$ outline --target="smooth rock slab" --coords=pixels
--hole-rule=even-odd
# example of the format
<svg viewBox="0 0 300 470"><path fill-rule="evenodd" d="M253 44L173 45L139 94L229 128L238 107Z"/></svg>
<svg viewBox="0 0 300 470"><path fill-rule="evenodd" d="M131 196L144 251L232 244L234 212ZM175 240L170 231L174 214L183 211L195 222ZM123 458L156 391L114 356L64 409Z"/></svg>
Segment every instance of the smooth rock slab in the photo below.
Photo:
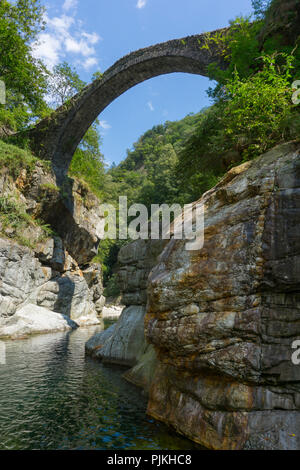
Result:
<svg viewBox="0 0 300 470"><path fill-rule="evenodd" d="M146 394L149 394L150 387L154 378L156 369L158 366L158 360L153 346L148 344L144 352L139 359L138 363L132 368L123 375L126 380L143 389Z"/></svg>
<svg viewBox="0 0 300 470"><path fill-rule="evenodd" d="M28 304L16 312L15 315L5 320L2 320L0 324L0 338L7 337L14 339L20 338L32 334L37 334L61 331L74 329L78 327L77 323L76 323L69 318L61 314L50 311L42 307L30 304Z"/></svg>
<svg viewBox="0 0 300 470"><path fill-rule="evenodd" d="M104 363L112 363L129 366L134 366L143 352L145 347L144 330L144 326L145 306L130 306L123 311L115 327L114 333L104 344L103 348L99 349L97 356L101 358Z"/></svg>
<svg viewBox="0 0 300 470"><path fill-rule="evenodd" d="M108 339L113 335L115 328L116 324L112 325L107 329L95 334L87 341L85 345L85 349L87 353L88 354L92 356L96 356L98 350L103 347L103 346Z"/></svg>
<svg viewBox="0 0 300 470"><path fill-rule="evenodd" d="M124 309L117 323L108 329L96 335L87 342L86 349L91 352L94 356L106 363L124 365L132 367L136 364L143 353L146 345L144 337L144 323L145 307L141 306L132 306Z"/></svg>

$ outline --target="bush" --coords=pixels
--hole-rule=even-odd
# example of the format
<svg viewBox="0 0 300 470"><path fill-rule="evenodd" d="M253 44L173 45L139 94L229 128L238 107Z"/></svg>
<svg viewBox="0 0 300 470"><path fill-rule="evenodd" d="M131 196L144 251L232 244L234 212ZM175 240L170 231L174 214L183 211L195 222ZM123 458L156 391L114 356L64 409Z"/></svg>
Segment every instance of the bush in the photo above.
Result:
<svg viewBox="0 0 300 470"><path fill-rule="evenodd" d="M204 177L210 175L206 183L209 183L222 174L231 166L238 163L258 156L277 144L300 136L300 117L299 108L292 104L292 96L291 77L293 57L283 54L278 54L272 56L264 55L261 59L261 70L247 78L240 78L237 70L224 87L217 103L204 114L203 119L193 136L188 140L184 149L180 155L177 172L179 177L198 184L200 176L205 184Z"/></svg>
<svg viewBox="0 0 300 470"><path fill-rule="evenodd" d="M117 278L117 274L113 274L109 279L104 290L104 293L105 297L117 297L121 294L120 289Z"/></svg>
<svg viewBox="0 0 300 470"><path fill-rule="evenodd" d="M32 239L27 238L24 234L29 227L33 228L40 227L41 233L39 237L34 241L37 242L41 241L53 235L53 233L49 226L42 222L44 221L36 220L30 215L26 213L26 209L24 205L18 201L17 197L9 196L0 197L0 232L9 237L17 241L22 245L34 248L34 243Z"/></svg>
<svg viewBox="0 0 300 470"><path fill-rule="evenodd" d="M215 141L215 148L222 152L233 150L239 152L243 160L255 157L281 142L297 137L300 129L291 125L299 120L299 111L292 103L292 90L290 81L292 66L292 57L279 54L276 56L263 56L263 69L248 79L240 79L237 72L227 84L225 102L222 108L223 113L222 120L223 127L217 134ZM276 60L286 59L283 65L276 65Z"/></svg>
<svg viewBox="0 0 300 470"><path fill-rule="evenodd" d="M0 140L0 168L7 168L9 171L11 176L15 178L18 177L21 169L25 169L29 172L33 170L37 162L41 160L33 156L31 152L26 150L21 149L17 146L8 144ZM42 162L45 166L49 166L49 162L43 161Z"/></svg>

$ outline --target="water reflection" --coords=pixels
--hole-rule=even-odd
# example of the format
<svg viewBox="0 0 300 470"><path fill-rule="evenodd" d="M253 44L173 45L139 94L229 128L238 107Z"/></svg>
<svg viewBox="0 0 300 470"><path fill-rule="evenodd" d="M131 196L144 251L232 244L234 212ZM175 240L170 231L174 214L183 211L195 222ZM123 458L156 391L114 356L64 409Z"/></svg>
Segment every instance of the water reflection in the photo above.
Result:
<svg viewBox="0 0 300 470"><path fill-rule="evenodd" d="M105 367L91 359L84 357L84 343L96 330L97 326L68 332L35 336L25 340L1 342L5 353L5 363L0 363L0 449L186 449L197 448L191 442L180 437L161 424L153 421L145 415L146 401L138 389L124 381L121 376L124 370L117 367Z"/></svg>

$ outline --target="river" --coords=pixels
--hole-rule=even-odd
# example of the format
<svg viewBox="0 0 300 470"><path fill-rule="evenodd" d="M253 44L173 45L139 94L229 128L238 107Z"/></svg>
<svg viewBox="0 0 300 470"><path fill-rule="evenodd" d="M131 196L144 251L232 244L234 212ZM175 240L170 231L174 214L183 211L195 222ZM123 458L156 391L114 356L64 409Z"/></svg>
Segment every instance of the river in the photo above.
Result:
<svg viewBox="0 0 300 470"><path fill-rule="evenodd" d="M117 449L140 450L146 449L155 450L189 450L197 448L193 443L179 436L164 425L153 420L146 415L146 400L139 389L122 379L123 368L115 367L107 367L85 355L84 344L97 329L93 328L79 328L70 332L33 336L23 340L0 342L0 449L85 449L112 450Z"/></svg>

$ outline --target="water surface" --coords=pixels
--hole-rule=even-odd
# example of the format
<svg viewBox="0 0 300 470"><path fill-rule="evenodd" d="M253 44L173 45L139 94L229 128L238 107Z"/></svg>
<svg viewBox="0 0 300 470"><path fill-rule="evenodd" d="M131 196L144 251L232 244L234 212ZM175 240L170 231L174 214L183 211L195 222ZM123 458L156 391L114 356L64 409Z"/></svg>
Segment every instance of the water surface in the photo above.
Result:
<svg viewBox="0 0 300 470"><path fill-rule="evenodd" d="M85 357L84 344L95 331L95 327L80 329L70 332L34 336L24 340L0 342L0 449L120 449L137 450L148 449L153 450L168 449L188 450L198 448L193 443L177 435L170 429L146 416L146 401L139 389L122 379L123 368L104 366L91 358Z"/></svg>

